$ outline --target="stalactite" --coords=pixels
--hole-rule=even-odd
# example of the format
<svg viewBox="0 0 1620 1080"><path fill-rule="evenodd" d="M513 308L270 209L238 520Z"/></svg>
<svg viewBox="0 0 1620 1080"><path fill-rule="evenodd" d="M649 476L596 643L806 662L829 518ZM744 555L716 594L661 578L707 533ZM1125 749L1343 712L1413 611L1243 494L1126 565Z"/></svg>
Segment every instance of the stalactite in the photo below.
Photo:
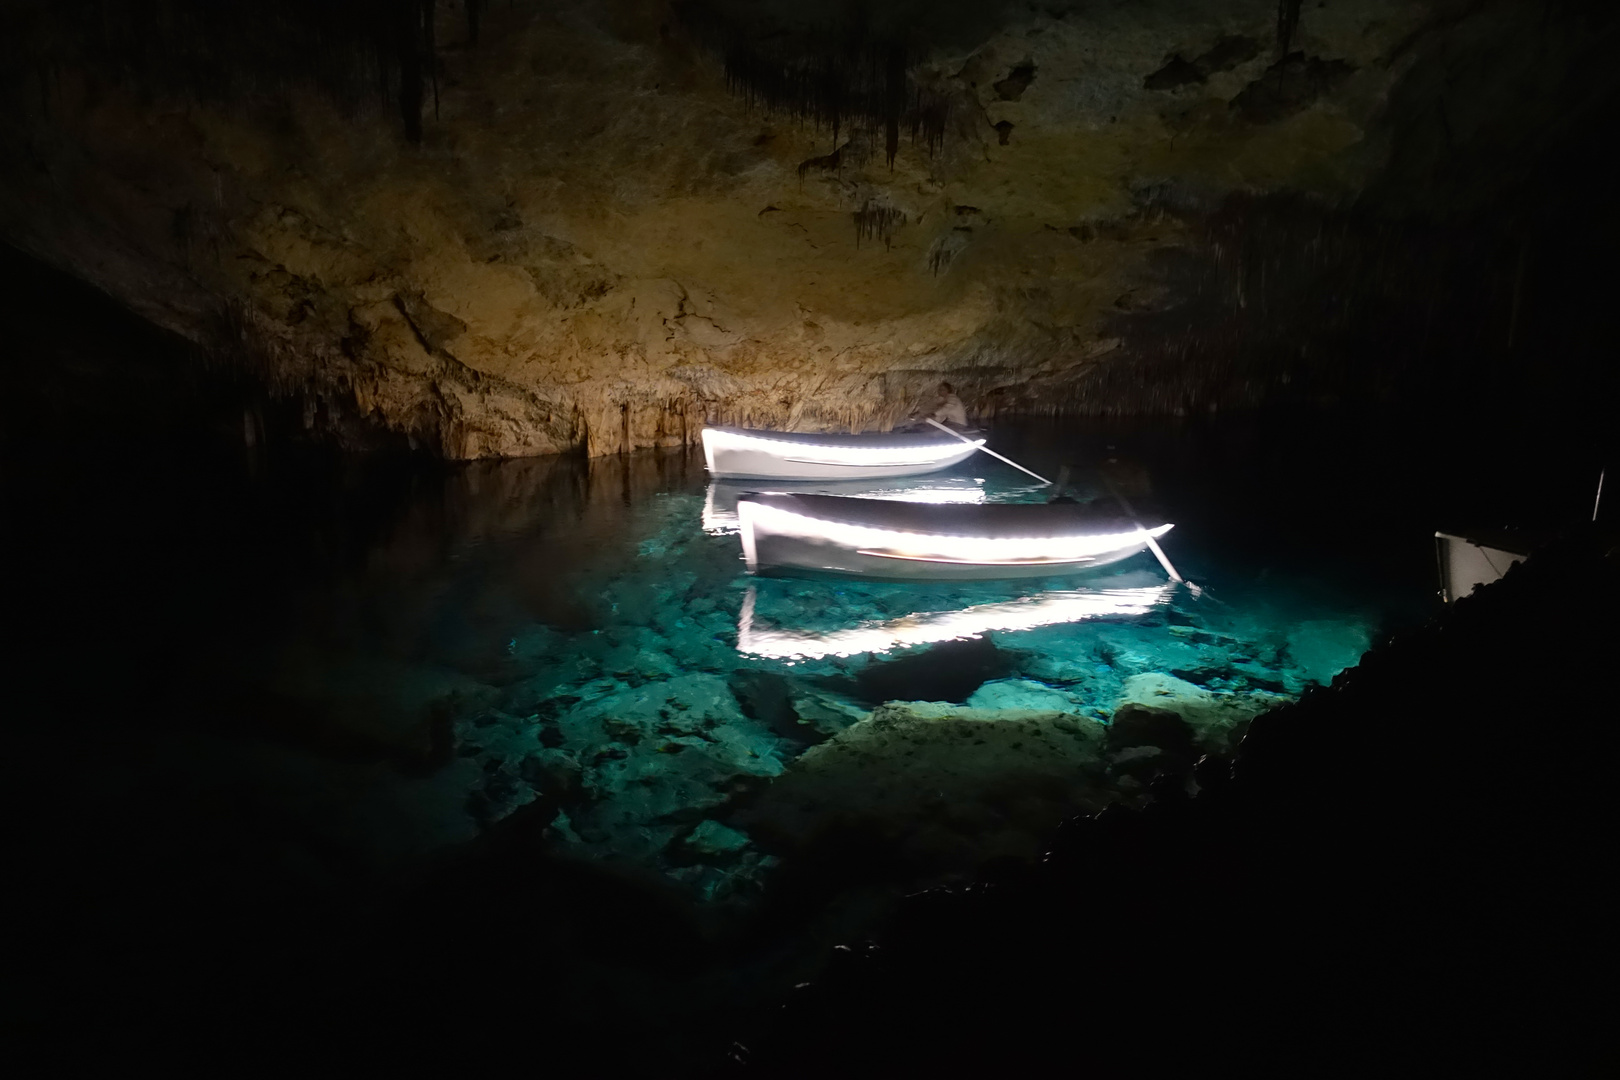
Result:
<svg viewBox="0 0 1620 1080"><path fill-rule="evenodd" d="M288 0L224 3L214 0L61 0L39 7L38 17L13 36L0 35L0 63L33 66L47 87L50 73L65 67L146 95L215 106L256 107L271 97L295 90L315 90L350 115L372 112L382 102L398 106L408 137L417 138L426 76L433 75L433 22L436 0Z"/></svg>
<svg viewBox="0 0 1620 1080"><path fill-rule="evenodd" d="M683 7L680 18L721 56L727 87L751 107L830 131L835 147L845 138L853 146L882 144L887 164L893 169L902 129L909 131L913 142L922 139L930 156L942 146L950 104L943 94L914 84L909 71L913 57L902 43L892 38L872 38L860 24L837 28L820 28L796 34L756 35L698 3Z"/></svg>
<svg viewBox="0 0 1620 1080"><path fill-rule="evenodd" d="M885 97L882 111L885 130L885 153L888 166L892 171L898 150L900 121L907 99L906 72L906 60L904 51L898 44L890 43L886 50L885 67Z"/></svg>
<svg viewBox="0 0 1620 1080"><path fill-rule="evenodd" d="M811 171L840 172L844 161L844 151L849 144L836 147L831 154L811 158L801 163L797 168L797 176L802 183Z"/></svg>
<svg viewBox="0 0 1620 1080"><path fill-rule="evenodd" d="M876 237L882 240L887 251L891 246L894 230L906 222L906 216L900 210L868 200L861 208L853 213L858 248L862 240Z"/></svg>
<svg viewBox="0 0 1620 1080"><path fill-rule="evenodd" d="M440 107L438 73L438 62L436 46L436 0L422 0L423 12L424 47L432 86L434 106L434 118L436 122L440 119L439 108Z"/></svg>
<svg viewBox="0 0 1620 1080"><path fill-rule="evenodd" d="M422 6L416 3L405 3L395 7L396 42L399 70L399 106L407 140L414 144L420 142L422 137L421 116L424 90L422 64Z"/></svg>
<svg viewBox="0 0 1620 1080"><path fill-rule="evenodd" d="M1302 0L1278 0L1277 34L1278 54L1286 56L1298 25Z"/></svg>

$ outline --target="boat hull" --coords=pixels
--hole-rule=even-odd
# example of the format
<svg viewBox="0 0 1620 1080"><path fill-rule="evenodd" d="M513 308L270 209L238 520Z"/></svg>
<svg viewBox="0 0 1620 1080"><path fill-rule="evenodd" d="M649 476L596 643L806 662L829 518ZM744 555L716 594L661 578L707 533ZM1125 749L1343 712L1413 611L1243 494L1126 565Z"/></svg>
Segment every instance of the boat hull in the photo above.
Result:
<svg viewBox="0 0 1620 1080"><path fill-rule="evenodd" d="M1525 559L1542 538L1504 530L1486 530L1459 534L1435 532L1441 596L1447 604L1468 595L1476 588L1493 583L1503 577L1511 566Z"/></svg>
<svg viewBox="0 0 1620 1080"><path fill-rule="evenodd" d="M710 534L735 533L739 531L738 502L745 495L764 493L791 494L838 494L868 498L929 503L981 504L987 499L983 479L959 476L929 476L923 479L901 478L896 482L861 480L838 482L824 481L769 483L719 480L708 483L702 515L702 528Z"/></svg>
<svg viewBox="0 0 1620 1080"><path fill-rule="evenodd" d="M1080 574L1127 559L1146 549L1148 538L1168 532L1169 524L1146 530L1128 521L1100 517L1080 507L1044 505L929 506L817 495L744 495L738 502L738 513L744 556L750 572L764 576L846 576L915 581L960 581L1046 578Z"/></svg>
<svg viewBox="0 0 1620 1080"><path fill-rule="evenodd" d="M984 444L981 438L967 443L938 434L885 433L853 436L766 432L731 428L705 428L701 435L709 473L716 478L809 481L856 480L920 475L944 469L965 460Z"/></svg>

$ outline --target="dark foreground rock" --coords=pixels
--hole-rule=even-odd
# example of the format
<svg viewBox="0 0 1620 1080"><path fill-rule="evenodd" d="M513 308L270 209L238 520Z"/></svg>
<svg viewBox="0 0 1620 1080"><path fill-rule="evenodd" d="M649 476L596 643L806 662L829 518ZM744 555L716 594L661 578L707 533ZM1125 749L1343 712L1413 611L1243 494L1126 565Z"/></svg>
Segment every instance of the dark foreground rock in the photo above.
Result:
<svg viewBox="0 0 1620 1080"><path fill-rule="evenodd" d="M855 1065L875 1075L1030 1075L1032 1070L1131 1067L1253 1071L1268 1066L1315 1072L1333 1066L1522 1061L1547 1070L1594 1049L1604 1038L1591 974L1612 969L1607 852L1613 837L1612 724L1598 712L1559 704L1556 671L1604 672L1617 641L1603 615L1620 602L1620 567L1590 535L1546 551L1422 629L1377 650L1327 688L1255 720L1232 765L1204 760L1196 797L1162 782L1148 808L1072 820L1042 863L967 887L933 889L910 898L875 940L839 950L831 969L740 1035L722 1074L815 1077ZM1555 662L1545 652L1550 636L1561 643Z"/></svg>

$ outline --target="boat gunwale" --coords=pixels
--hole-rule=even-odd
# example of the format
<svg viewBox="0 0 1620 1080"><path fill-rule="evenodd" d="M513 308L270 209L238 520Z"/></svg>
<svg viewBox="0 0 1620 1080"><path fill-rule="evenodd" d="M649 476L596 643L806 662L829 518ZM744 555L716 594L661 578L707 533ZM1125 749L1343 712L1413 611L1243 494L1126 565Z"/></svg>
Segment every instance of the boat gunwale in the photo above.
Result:
<svg viewBox="0 0 1620 1080"><path fill-rule="evenodd" d="M936 431L839 433L829 432L791 432L707 424L703 431L735 435L789 447L822 445L841 448L901 448L914 449L956 447L962 445L961 440L944 436ZM963 437L972 441L983 442L984 432L977 429L962 432Z"/></svg>
<svg viewBox="0 0 1620 1080"><path fill-rule="evenodd" d="M738 497L739 505L746 501L834 524L886 530L911 536L983 540L1056 540L1108 534L1133 534L1139 531L1151 532L1165 522L1147 526L1119 514L1094 512L1083 504L1019 503L947 504L907 502L815 493L765 493L745 492ZM1054 533L1052 518L1071 527ZM1040 531L1005 531L1014 524L1024 530L1035 529ZM971 532L940 531L944 529L975 529ZM938 524L928 525L926 518L935 518Z"/></svg>

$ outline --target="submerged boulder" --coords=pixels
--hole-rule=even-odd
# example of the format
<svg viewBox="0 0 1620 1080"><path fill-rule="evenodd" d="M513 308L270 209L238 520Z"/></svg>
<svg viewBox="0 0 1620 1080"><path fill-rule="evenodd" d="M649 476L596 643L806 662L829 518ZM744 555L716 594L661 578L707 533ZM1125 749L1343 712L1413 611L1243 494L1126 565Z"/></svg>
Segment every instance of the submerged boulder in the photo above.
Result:
<svg viewBox="0 0 1620 1080"><path fill-rule="evenodd" d="M969 707L979 709L1021 709L1025 710L1071 712L1076 704L1074 696L1052 688L1040 682L1028 679L1006 679L984 683L965 702Z"/></svg>
<svg viewBox="0 0 1620 1080"><path fill-rule="evenodd" d="M1099 808L1109 800L1103 757L1105 728L1095 721L1057 710L992 710L929 702L894 702L875 709L871 716L803 754L739 816L738 824L777 848L802 850L824 844L844 846L852 842L884 848L890 865L911 872L967 871L997 857L1035 858L1048 832L1069 814Z"/></svg>
<svg viewBox="0 0 1620 1080"><path fill-rule="evenodd" d="M1125 679L1123 695L1115 714L1115 723L1126 722L1134 728L1143 726L1143 717L1149 713L1166 713L1180 719L1200 749L1211 752L1224 752L1233 746L1251 718L1269 708L1288 699L1264 693L1237 694L1217 693L1162 672L1148 672Z"/></svg>
<svg viewBox="0 0 1620 1080"><path fill-rule="evenodd" d="M1110 766L1115 775L1144 781L1161 772L1174 776L1185 776L1190 772L1198 756L1196 736L1192 727L1176 712L1127 702L1116 711L1109 726L1107 743L1110 754Z"/></svg>
<svg viewBox="0 0 1620 1080"><path fill-rule="evenodd" d="M706 819L684 838L685 845L694 851L707 855L730 855L741 851L749 845L749 837L744 833L728 827L712 819Z"/></svg>
<svg viewBox="0 0 1620 1080"><path fill-rule="evenodd" d="M1335 620L1307 620L1294 626L1288 636L1287 655L1301 671L1302 678L1327 685L1340 672L1357 664L1372 645L1372 635L1366 623Z"/></svg>

